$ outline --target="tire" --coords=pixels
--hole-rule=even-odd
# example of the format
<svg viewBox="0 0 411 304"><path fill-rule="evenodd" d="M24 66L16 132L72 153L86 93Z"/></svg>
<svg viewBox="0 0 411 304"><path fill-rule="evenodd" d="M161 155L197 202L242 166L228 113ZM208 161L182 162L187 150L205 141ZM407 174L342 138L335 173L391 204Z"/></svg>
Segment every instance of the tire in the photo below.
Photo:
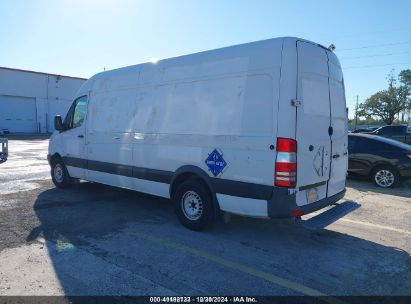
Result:
<svg viewBox="0 0 411 304"><path fill-rule="evenodd" d="M373 170L372 177L372 179L377 186L384 188L392 188L398 185L400 178L398 173L393 167L385 165L381 166L379 166Z"/></svg>
<svg viewBox="0 0 411 304"><path fill-rule="evenodd" d="M63 162L60 158L59 158L52 162L51 171L52 180L56 187L61 188L66 188L72 185L71 180L66 167Z"/></svg>
<svg viewBox="0 0 411 304"><path fill-rule="evenodd" d="M214 219L213 212L212 198L208 190L201 181L195 180L187 180L178 186L178 187L173 198L175 211L179 220L182 225L191 230L195 230L197 231L202 230L213 223Z"/></svg>

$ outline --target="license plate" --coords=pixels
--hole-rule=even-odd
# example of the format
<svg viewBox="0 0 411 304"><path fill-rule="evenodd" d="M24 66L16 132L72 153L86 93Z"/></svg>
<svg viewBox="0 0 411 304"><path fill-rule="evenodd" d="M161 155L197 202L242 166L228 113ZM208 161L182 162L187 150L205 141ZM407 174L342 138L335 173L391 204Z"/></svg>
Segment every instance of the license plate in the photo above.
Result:
<svg viewBox="0 0 411 304"><path fill-rule="evenodd" d="M312 203L318 200L318 192L317 188L312 188L306 191L307 202Z"/></svg>

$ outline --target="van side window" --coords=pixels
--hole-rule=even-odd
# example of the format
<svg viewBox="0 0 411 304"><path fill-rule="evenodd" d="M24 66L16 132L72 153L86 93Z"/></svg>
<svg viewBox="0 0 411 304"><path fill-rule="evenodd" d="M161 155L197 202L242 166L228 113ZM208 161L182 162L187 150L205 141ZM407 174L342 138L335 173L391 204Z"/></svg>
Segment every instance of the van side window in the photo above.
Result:
<svg viewBox="0 0 411 304"><path fill-rule="evenodd" d="M73 102L68 111L64 120L63 124L66 130L71 128L71 124L73 116L74 109L75 105L75 102Z"/></svg>
<svg viewBox="0 0 411 304"><path fill-rule="evenodd" d="M81 126L85 118L86 113L87 109L87 96L83 96L79 98L78 97L76 105L74 110L73 121L72 127L75 128Z"/></svg>
<svg viewBox="0 0 411 304"><path fill-rule="evenodd" d="M67 129L77 128L77 127L81 126L85 118L87 110L87 96L83 96L78 98L74 101L67 114L64 123Z"/></svg>

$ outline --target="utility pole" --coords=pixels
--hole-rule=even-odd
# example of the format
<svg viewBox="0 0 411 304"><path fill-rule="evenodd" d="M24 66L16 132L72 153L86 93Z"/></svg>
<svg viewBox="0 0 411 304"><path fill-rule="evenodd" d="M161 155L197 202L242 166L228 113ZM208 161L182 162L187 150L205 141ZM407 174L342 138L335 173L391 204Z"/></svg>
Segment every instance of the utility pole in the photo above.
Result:
<svg viewBox="0 0 411 304"><path fill-rule="evenodd" d="M355 114L355 125L354 130L358 129L357 128L357 124L358 116L357 111L358 113L358 96L359 98L358 94L356 97L356 101Z"/></svg>

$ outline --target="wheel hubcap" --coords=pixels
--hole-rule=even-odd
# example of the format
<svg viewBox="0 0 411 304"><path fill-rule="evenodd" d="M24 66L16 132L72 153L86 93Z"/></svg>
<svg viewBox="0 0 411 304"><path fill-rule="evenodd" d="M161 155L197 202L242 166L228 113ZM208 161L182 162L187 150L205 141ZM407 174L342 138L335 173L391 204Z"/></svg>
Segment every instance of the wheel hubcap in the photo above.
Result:
<svg viewBox="0 0 411 304"><path fill-rule="evenodd" d="M53 171L55 180L59 183L62 183L63 181L64 176L64 172L62 166L60 164L56 164Z"/></svg>
<svg viewBox="0 0 411 304"><path fill-rule="evenodd" d="M184 215L190 220L198 220L201 216L203 212L203 203L200 196L195 192L193 191L187 191L183 196L181 202Z"/></svg>
<svg viewBox="0 0 411 304"><path fill-rule="evenodd" d="M387 170L381 170L377 172L375 176L375 180L378 185L382 187L387 187L391 186L394 182L395 178L393 173L391 171Z"/></svg>

